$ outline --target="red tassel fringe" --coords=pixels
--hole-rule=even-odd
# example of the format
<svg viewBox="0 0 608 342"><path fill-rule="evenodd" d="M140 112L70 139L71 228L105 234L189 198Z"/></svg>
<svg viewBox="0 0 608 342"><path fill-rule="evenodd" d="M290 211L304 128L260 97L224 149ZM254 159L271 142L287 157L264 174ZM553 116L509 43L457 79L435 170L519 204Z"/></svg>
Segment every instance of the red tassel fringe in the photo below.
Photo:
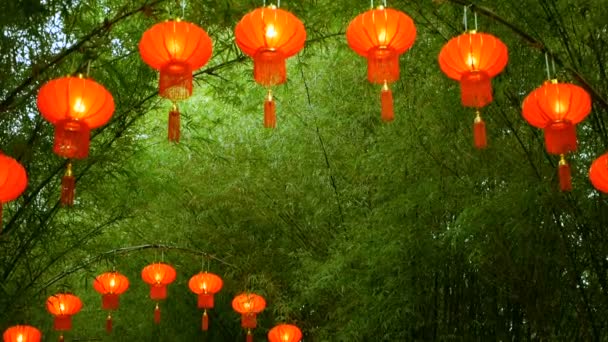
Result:
<svg viewBox="0 0 608 342"><path fill-rule="evenodd" d="M276 106L274 101L270 96L270 99L267 99L264 104L264 127L267 128L276 128Z"/></svg>
<svg viewBox="0 0 608 342"><path fill-rule="evenodd" d="M159 308L158 304L155 308L154 313L154 320L155 324L160 324L161 316L160 306Z"/></svg>
<svg viewBox="0 0 608 342"><path fill-rule="evenodd" d="M394 120L394 110L393 97L391 89L386 86L381 90L381 117L384 122L389 122Z"/></svg>
<svg viewBox="0 0 608 342"><path fill-rule="evenodd" d="M571 170L570 165L569 165L564 161L563 163L560 161L558 172L559 177L560 189L563 192L568 192L572 191L572 185Z"/></svg>
<svg viewBox="0 0 608 342"><path fill-rule="evenodd" d="M556 123L544 129L545 141L547 152L557 155L561 154L565 154L576 150L577 148L576 127L569 123L562 122L560 123Z"/></svg>
<svg viewBox="0 0 608 342"><path fill-rule="evenodd" d="M248 331L246 338L246 342L253 342L253 333L252 335L251 331Z"/></svg>
<svg viewBox="0 0 608 342"><path fill-rule="evenodd" d="M208 331L209 325L209 318L206 310L205 310L202 317L202 330L204 331Z"/></svg>
<svg viewBox="0 0 608 342"><path fill-rule="evenodd" d="M62 178L61 193L61 205L66 206L72 207L74 203L75 191L75 177L73 176L67 175Z"/></svg>
<svg viewBox="0 0 608 342"><path fill-rule="evenodd" d="M487 147L487 138L485 122L483 120L479 115L475 120L473 129L474 137L474 144L477 149L483 149Z"/></svg>
<svg viewBox="0 0 608 342"><path fill-rule="evenodd" d="M106 331L108 334L112 332L113 325L112 318L109 314L106 320Z"/></svg>
<svg viewBox="0 0 608 342"><path fill-rule="evenodd" d="M483 107L492 102L493 98L492 93L491 79L485 72L479 71L467 73L462 75L460 83L461 87L461 101L463 106L479 108Z"/></svg>
<svg viewBox="0 0 608 342"><path fill-rule="evenodd" d="M263 50L254 55L253 59L254 61L254 78L257 83L267 87L284 83L286 82L286 59L281 51Z"/></svg>
<svg viewBox="0 0 608 342"><path fill-rule="evenodd" d="M168 126L168 139L169 141L179 143L180 139L181 132L180 131L180 114L179 112L176 108L175 110L171 110L169 113Z"/></svg>

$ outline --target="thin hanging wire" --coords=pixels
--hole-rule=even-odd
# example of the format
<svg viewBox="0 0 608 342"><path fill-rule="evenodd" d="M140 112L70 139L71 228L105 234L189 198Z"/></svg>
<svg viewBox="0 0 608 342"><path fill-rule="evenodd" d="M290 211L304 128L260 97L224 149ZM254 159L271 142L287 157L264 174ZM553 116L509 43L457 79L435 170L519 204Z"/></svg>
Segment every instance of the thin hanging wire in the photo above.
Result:
<svg viewBox="0 0 608 342"><path fill-rule="evenodd" d="M88 78L90 74L91 61L89 58L87 66L86 77Z"/></svg>
<svg viewBox="0 0 608 342"><path fill-rule="evenodd" d="M474 13L475 27L476 32L478 29L478 25L477 14L476 12L472 12Z"/></svg>
<svg viewBox="0 0 608 342"><path fill-rule="evenodd" d="M468 31L468 27L467 12L467 7L465 4L464 8L463 21L465 32Z"/></svg>
<svg viewBox="0 0 608 342"><path fill-rule="evenodd" d="M387 1L385 0L383 0L383 5L386 9L387 5Z"/></svg>
<svg viewBox="0 0 608 342"><path fill-rule="evenodd" d="M280 5L281 1L279 0L277 2L277 8L280 8Z"/></svg>
<svg viewBox="0 0 608 342"><path fill-rule="evenodd" d="M184 0L182 0L181 4L182 14L182 20L185 16L186 1Z"/></svg>
<svg viewBox="0 0 608 342"><path fill-rule="evenodd" d="M373 9L374 7L374 1L372 0L370 0L370 8Z"/></svg>
<svg viewBox="0 0 608 342"><path fill-rule="evenodd" d="M266 7L266 0L264 0L263 3L263 7Z"/></svg>
<svg viewBox="0 0 608 342"><path fill-rule="evenodd" d="M161 250L161 262L164 262L164 250Z"/></svg>
<svg viewBox="0 0 608 342"><path fill-rule="evenodd" d="M547 79L550 80L551 80L551 75L550 71L549 60L548 54L549 53L545 52L545 59L546 65Z"/></svg>
<svg viewBox="0 0 608 342"><path fill-rule="evenodd" d="M552 63L552 68L554 76L555 75L557 75L555 63L555 60L552 55L551 59Z"/></svg>

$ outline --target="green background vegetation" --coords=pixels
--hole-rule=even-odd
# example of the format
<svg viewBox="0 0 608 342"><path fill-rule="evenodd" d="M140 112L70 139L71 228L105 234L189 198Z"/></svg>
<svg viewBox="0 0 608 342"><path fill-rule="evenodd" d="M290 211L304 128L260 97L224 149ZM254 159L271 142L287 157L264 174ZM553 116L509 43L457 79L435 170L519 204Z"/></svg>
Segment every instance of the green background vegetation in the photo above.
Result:
<svg viewBox="0 0 608 342"><path fill-rule="evenodd" d="M408 13L415 20L419 34L413 48L401 57L401 78L394 86L396 120L388 125L380 121L379 88L366 82L366 62L347 47L344 34L348 21L369 7L369 1L283 0L281 5L303 19L309 36L305 50L288 62L288 83L276 89L278 123L275 131L262 128L262 102L266 91L252 80L252 64L235 46L232 32L237 20L262 2L240 0L186 1L185 18L205 28L215 42L211 63L196 73L194 96L182 104L182 141L178 145L166 142L166 120L170 104L157 96L157 73L141 61L136 47L143 31L158 21L182 14L176 1L68 0L2 1L0 8L0 148L27 166L30 185L22 198L5 206L4 230L0 239L0 329L25 321L42 329L47 341L56 339L51 317L43 306L47 297L58 291L73 291L85 301L67 341L243 341L238 315L229 307L232 296L244 290L256 291L267 299L268 307L260 316L256 337L261 340L275 323L287 321L302 327L305 341L549 341L608 341L608 202L587 181L589 163L608 148L608 77L608 9L603 0L475 0L480 30L499 36L509 47L509 67L494 80L495 100L484 112L489 134L489 149L477 152L472 145L473 112L460 106L458 84L440 73L436 56L447 39L462 32L463 0L388 1L390 6ZM38 115L35 100L38 88L51 78L86 70L90 61L90 75L112 92L117 106L112 122L94 132L89 159L74 163L78 178L76 207L67 210L59 206L59 184L65 162L52 153L53 127ZM572 156L574 191L568 194L558 192L555 157L545 154L542 134L522 120L519 107L524 97L545 79L544 50L555 57L558 78L584 86L594 97L593 113L578 127L579 151ZM211 314L211 330L203 335L195 296L186 288L189 277L201 270L202 252L212 256L209 269L225 278L225 285ZM121 299L113 336L106 336L99 295L91 289L94 275L115 268L129 277L132 285ZM153 304L139 275L145 264L162 259L175 265L179 275L162 307L164 320L159 327L152 323Z"/></svg>

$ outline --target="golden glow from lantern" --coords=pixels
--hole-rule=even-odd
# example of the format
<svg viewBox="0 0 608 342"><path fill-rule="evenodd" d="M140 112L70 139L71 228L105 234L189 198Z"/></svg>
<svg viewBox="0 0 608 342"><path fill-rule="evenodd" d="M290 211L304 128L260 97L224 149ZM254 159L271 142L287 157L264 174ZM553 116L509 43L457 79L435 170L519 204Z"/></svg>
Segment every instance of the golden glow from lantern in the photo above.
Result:
<svg viewBox="0 0 608 342"><path fill-rule="evenodd" d="M155 275L155 279L157 283L160 283L162 279L162 277L160 273L156 273Z"/></svg>
<svg viewBox="0 0 608 342"><path fill-rule="evenodd" d="M554 105L554 107L555 113L559 114L563 114L567 109L565 105L560 101L556 101Z"/></svg>
<svg viewBox="0 0 608 342"><path fill-rule="evenodd" d="M386 44L386 39L387 37L386 30L383 29L378 32L378 42L383 46L387 45Z"/></svg>
<svg viewBox="0 0 608 342"><path fill-rule="evenodd" d="M59 306L61 313L62 311L62 314L65 309L65 307L63 303L60 303Z"/></svg>
<svg viewBox="0 0 608 342"><path fill-rule="evenodd" d="M110 284L109 284L112 289L116 286L115 277L112 277L111 281L110 279Z"/></svg>
<svg viewBox="0 0 608 342"><path fill-rule="evenodd" d="M287 332L284 332L282 336L282 340L287 342L288 341L290 340L291 336L291 334Z"/></svg>
<svg viewBox="0 0 608 342"><path fill-rule="evenodd" d="M278 33L275 29L274 25L270 24L266 27L266 31L265 34L267 38L271 39L276 37Z"/></svg>
<svg viewBox="0 0 608 342"><path fill-rule="evenodd" d="M477 61L475 57L470 53L469 52L467 59L467 63L471 69L475 70L475 66L477 63Z"/></svg>
<svg viewBox="0 0 608 342"><path fill-rule="evenodd" d="M21 333L17 336L17 342L22 342L24 341L23 336Z"/></svg>
<svg viewBox="0 0 608 342"><path fill-rule="evenodd" d="M169 52L170 50L172 54L175 55L181 54L182 48L181 44L176 40L168 40L167 43L167 49Z"/></svg>
<svg viewBox="0 0 608 342"><path fill-rule="evenodd" d="M251 301L247 300L249 301L246 301L243 305L246 310L250 310L252 302L251 304Z"/></svg>
<svg viewBox="0 0 608 342"><path fill-rule="evenodd" d="M73 106L74 113L75 112L81 114L85 112L86 111L86 107L82 99L81 98L77 98Z"/></svg>

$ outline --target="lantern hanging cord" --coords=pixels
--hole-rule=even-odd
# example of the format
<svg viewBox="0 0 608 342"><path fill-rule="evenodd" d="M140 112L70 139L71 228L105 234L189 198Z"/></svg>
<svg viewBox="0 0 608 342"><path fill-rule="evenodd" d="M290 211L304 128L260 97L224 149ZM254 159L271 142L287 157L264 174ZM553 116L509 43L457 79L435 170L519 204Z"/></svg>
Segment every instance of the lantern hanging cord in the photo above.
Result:
<svg viewBox="0 0 608 342"><path fill-rule="evenodd" d="M476 12L472 12L474 13L474 18L475 28L476 32L478 29L478 25L477 14Z"/></svg>
<svg viewBox="0 0 608 342"><path fill-rule="evenodd" d="M277 2L277 8L280 8L280 5L281 1L279 0Z"/></svg>
<svg viewBox="0 0 608 342"><path fill-rule="evenodd" d="M86 77L88 78L90 74L91 61L89 58L87 66Z"/></svg>
<svg viewBox="0 0 608 342"><path fill-rule="evenodd" d="M374 1L372 0L370 0L370 8L373 9L374 7Z"/></svg>
<svg viewBox="0 0 608 342"><path fill-rule="evenodd" d="M386 9L387 5L387 1L385 0L383 0L383 5Z"/></svg>
<svg viewBox="0 0 608 342"><path fill-rule="evenodd" d="M187 1L183 0L181 2L182 16L182 20L185 16L185 12L186 2Z"/></svg>
<svg viewBox="0 0 608 342"><path fill-rule="evenodd" d="M551 80L551 75L550 71L549 60L548 54L549 53L545 52L545 59L546 65L547 79L550 80Z"/></svg>
<svg viewBox="0 0 608 342"><path fill-rule="evenodd" d="M465 4L464 8L463 21L465 32L468 31L467 16L467 7Z"/></svg>

